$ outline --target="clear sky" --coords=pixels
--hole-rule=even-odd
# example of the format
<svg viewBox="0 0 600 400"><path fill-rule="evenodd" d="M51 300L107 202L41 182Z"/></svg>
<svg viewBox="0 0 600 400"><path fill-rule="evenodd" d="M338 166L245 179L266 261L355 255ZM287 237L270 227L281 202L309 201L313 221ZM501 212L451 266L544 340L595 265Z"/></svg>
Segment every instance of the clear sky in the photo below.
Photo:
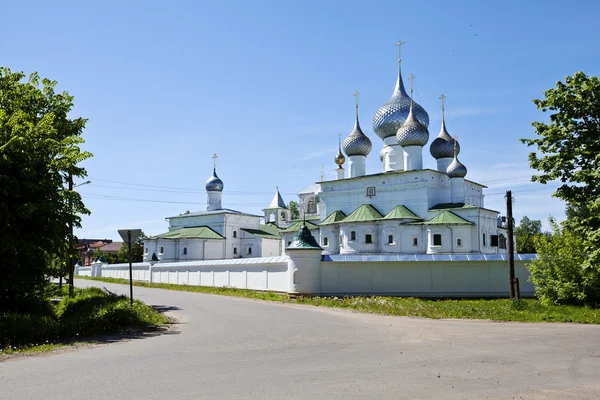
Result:
<svg viewBox="0 0 600 400"><path fill-rule="evenodd" d="M212 171L212 153L218 153L218 174L224 183L223 207L261 214L278 185L286 202L297 199L296 193L320 178L320 165L325 166L325 179L334 179L338 134L348 135L353 127L355 91L359 90L361 125L374 144L367 163L368 174L381 171L378 154L383 142L373 133L371 121L376 110L390 97L395 83L397 40L407 41L403 51L403 75L415 74L415 98L430 114L430 143L440 130L440 93L446 94L447 128L461 143L460 160L469 168L467 178L487 185L486 207L504 212L504 191L513 189L515 218L525 216L546 221L549 215L564 219L564 205L549 196L557 185L529 184L528 149L517 139L533 136L532 121L548 119L531 101L564 77L582 69L589 75L600 75L600 43L598 31L599 1L329 1L151 1L85 2L2 0L0 32L0 65L28 73L35 71L59 82L59 88L75 95L74 117L90 118L84 133L85 148L95 155L84 164L93 183L78 188L92 214L85 217L78 237L118 239L117 228L141 228L150 236L168 230L165 217L205 209L204 183ZM435 168L428 146L424 150L424 167Z"/></svg>

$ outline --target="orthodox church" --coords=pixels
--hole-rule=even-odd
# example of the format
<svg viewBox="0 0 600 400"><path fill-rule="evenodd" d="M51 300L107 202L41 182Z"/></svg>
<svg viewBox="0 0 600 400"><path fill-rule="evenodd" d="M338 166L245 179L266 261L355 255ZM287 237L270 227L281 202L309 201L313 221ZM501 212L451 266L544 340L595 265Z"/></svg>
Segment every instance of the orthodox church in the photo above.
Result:
<svg viewBox="0 0 600 400"><path fill-rule="evenodd" d="M302 219L294 221L278 190L262 217L220 207L223 182L216 176L216 163L212 175L206 183L208 210L168 218L169 232L145 240L145 260L174 261L276 256L284 253L302 227L306 226L326 254L465 254L506 252L507 231L499 212L484 207L484 185L465 179L468 170L458 159L461 149L457 139L449 136L444 117L444 95L442 95L442 121L439 133L429 146L429 153L437 162L436 170L423 168L423 150L429 141L429 115L413 98L413 75L410 79L410 95L406 92L401 71L401 59L399 53L397 81L392 95L373 116L373 130L383 143L380 153L381 172L367 174L366 161L372 150L372 142L362 130L359 122L358 91L356 95L356 112L354 128L340 145L334 160L337 167L335 180L316 182L298 193Z"/></svg>

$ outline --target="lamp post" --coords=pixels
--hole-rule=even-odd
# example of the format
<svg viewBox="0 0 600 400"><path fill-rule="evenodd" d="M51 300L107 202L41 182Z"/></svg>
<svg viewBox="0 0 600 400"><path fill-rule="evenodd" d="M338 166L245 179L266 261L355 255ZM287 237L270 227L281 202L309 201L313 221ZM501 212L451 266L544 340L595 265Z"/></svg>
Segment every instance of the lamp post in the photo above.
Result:
<svg viewBox="0 0 600 400"><path fill-rule="evenodd" d="M71 252L73 249L74 244L73 225L73 218L74 212L72 200L69 195L69 202L68 206L71 213L71 217L69 221L69 239L68 258L67 256L69 271L69 296L73 296L74 284L74 265L72 261L72 257ZM69 192L76 188L91 183L91 181L89 180L74 186L73 185L73 181L72 174L69 174ZM63 276L62 263L61 265L61 271L59 281L59 287L63 288L62 287L62 274Z"/></svg>

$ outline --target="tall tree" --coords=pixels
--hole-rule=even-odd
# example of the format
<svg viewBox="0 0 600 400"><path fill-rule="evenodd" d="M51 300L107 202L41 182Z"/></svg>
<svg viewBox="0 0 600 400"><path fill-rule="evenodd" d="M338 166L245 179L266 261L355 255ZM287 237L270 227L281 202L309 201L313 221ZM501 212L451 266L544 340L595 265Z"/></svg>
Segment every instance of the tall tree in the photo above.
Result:
<svg viewBox="0 0 600 400"><path fill-rule="evenodd" d="M13 73L9 68L0 68L0 277L0 309L17 309L41 296L51 267L60 251L75 251L74 247L67 245L70 224L80 227L80 214L89 214L78 193L66 187L70 178L84 178L87 172L77 164L90 157L90 153L81 151L79 145L84 142L81 136L87 120L82 118L70 119L68 115L73 107L73 97L66 92L56 93L55 88L57 82L40 78L37 73L32 73L27 81L23 72Z"/></svg>
<svg viewBox="0 0 600 400"><path fill-rule="evenodd" d="M147 238L142 230L139 236L136 240L132 245L132 262L139 262L143 261L144 249L143 241ZM117 253L117 262L121 263L125 263L129 262L129 251L127 243L124 242L121 247Z"/></svg>
<svg viewBox="0 0 600 400"><path fill-rule="evenodd" d="M535 253L536 249L534 239L536 236L542 234L542 222L539 220L532 220L525 216L521 220L519 226L516 227L514 233L516 237L516 248L518 253Z"/></svg>
<svg viewBox="0 0 600 400"><path fill-rule="evenodd" d="M289 202L288 206L291 212L291 219L298 219L300 215L299 212L298 203L292 200L292 201Z"/></svg>

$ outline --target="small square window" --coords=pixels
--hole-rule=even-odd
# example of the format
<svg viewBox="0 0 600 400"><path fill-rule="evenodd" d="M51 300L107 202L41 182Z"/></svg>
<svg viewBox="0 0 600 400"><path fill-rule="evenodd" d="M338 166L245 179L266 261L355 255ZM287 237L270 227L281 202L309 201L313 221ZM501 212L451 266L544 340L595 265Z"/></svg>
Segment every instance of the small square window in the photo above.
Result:
<svg viewBox="0 0 600 400"><path fill-rule="evenodd" d="M350 239L351 241L355 241L356 239L356 233L355 231L351 231Z"/></svg>
<svg viewBox="0 0 600 400"><path fill-rule="evenodd" d="M394 240L393 235L388 235L388 244L394 244Z"/></svg>
<svg viewBox="0 0 600 400"><path fill-rule="evenodd" d="M366 234L365 237L365 243L369 244L373 243L372 239L372 235L370 234Z"/></svg>
<svg viewBox="0 0 600 400"><path fill-rule="evenodd" d="M328 246L328 239L329 238L325 237L323 239L323 244L324 246Z"/></svg>
<svg viewBox="0 0 600 400"><path fill-rule="evenodd" d="M414 237L413 240L413 246L416 246L414 247L418 246L418 238Z"/></svg>
<svg viewBox="0 0 600 400"><path fill-rule="evenodd" d="M160 247L160 253L162 254L164 252L164 248L162 247Z"/></svg>
<svg viewBox="0 0 600 400"><path fill-rule="evenodd" d="M436 246L441 246L442 244L442 238L441 234L434 234L433 237L433 245Z"/></svg>

